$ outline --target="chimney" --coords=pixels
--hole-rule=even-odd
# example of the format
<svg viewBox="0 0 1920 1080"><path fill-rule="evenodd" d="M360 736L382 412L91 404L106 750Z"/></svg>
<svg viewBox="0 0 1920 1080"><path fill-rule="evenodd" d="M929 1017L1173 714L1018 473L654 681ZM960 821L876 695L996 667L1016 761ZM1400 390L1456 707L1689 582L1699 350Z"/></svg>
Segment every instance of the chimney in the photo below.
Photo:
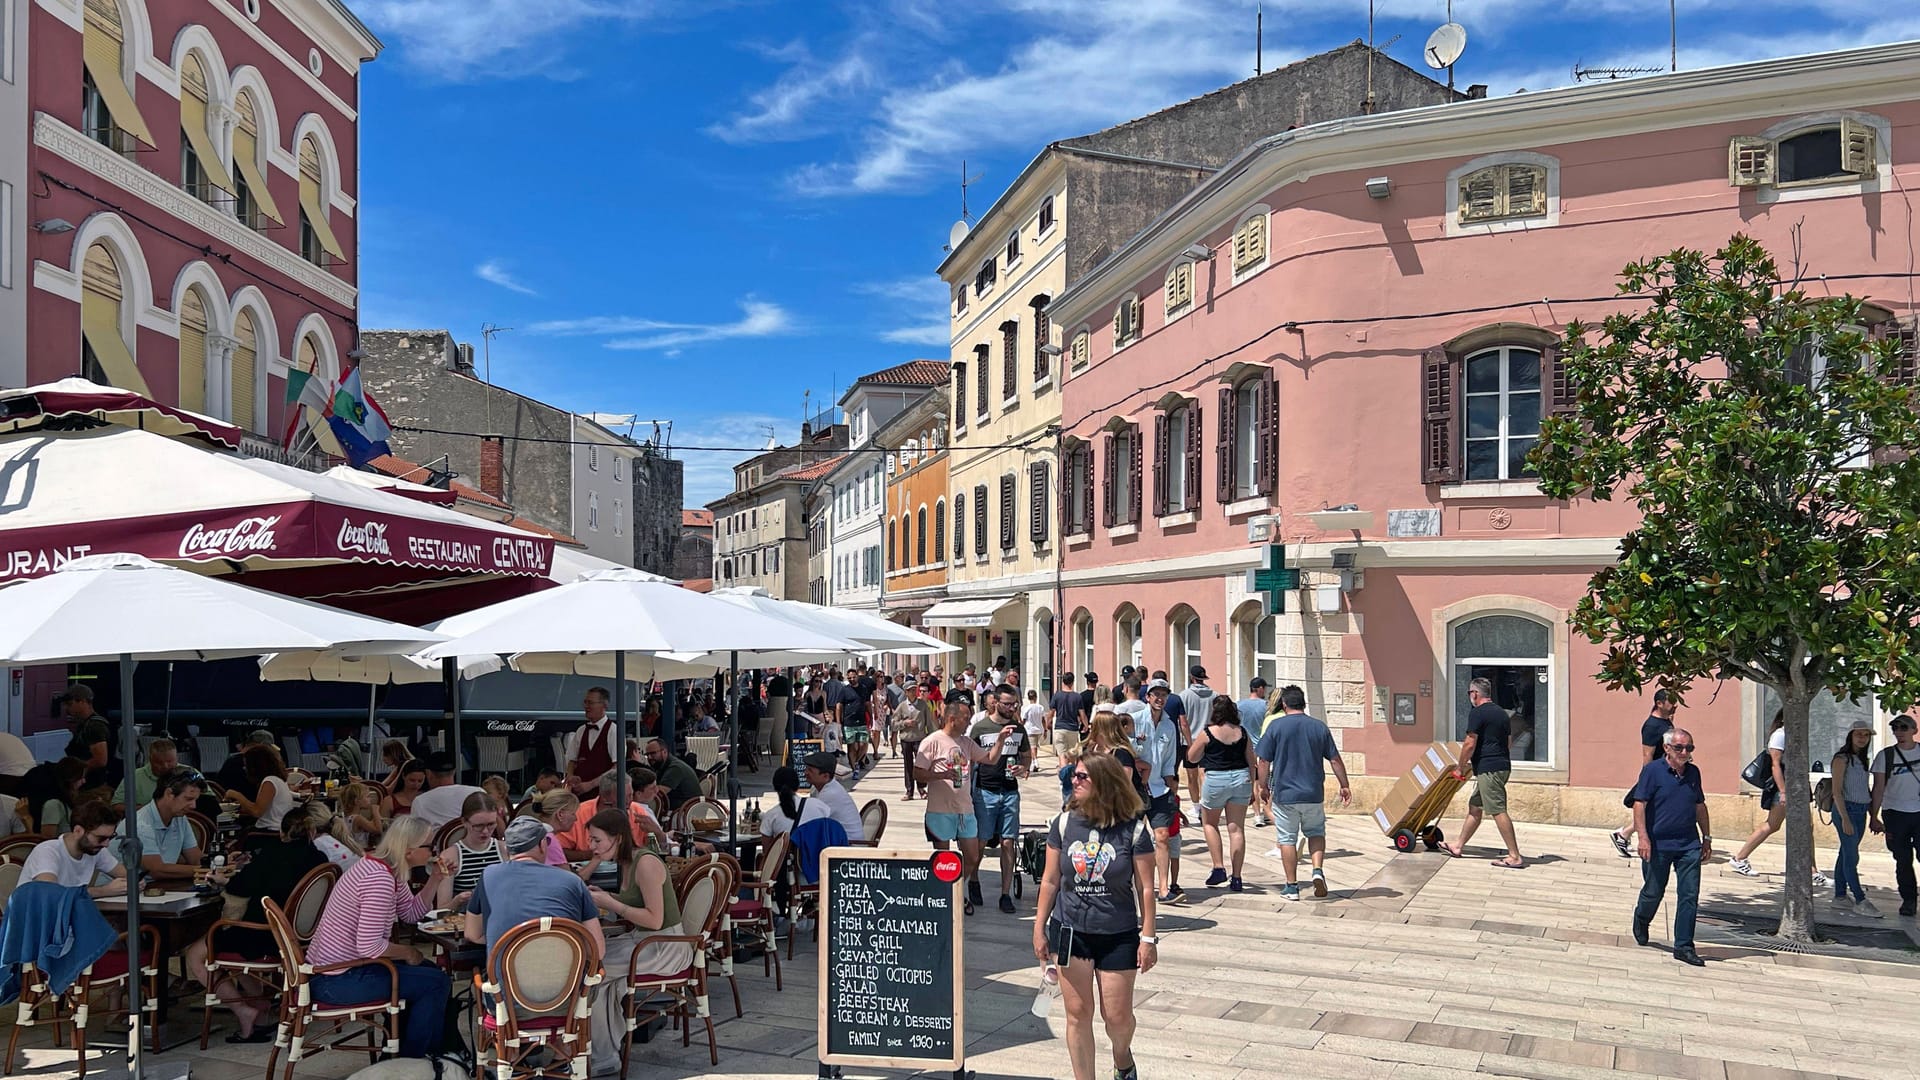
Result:
<svg viewBox="0 0 1920 1080"><path fill-rule="evenodd" d="M503 438L499 435L482 435L480 449L479 486L484 493L495 498L504 498L503 473Z"/></svg>
<svg viewBox="0 0 1920 1080"><path fill-rule="evenodd" d="M455 357L453 369L456 373L469 374L474 373L473 350L472 345L465 343L460 343L455 346Z"/></svg>
<svg viewBox="0 0 1920 1080"><path fill-rule="evenodd" d="M1487 84L1473 84L1468 87L1466 94L1467 99L1472 100L1481 100L1487 98L1489 88Z"/></svg>
<svg viewBox="0 0 1920 1080"><path fill-rule="evenodd" d="M810 421L803 421L800 433L800 441L803 443L810 442L812 435L812 426Z"/></svg>

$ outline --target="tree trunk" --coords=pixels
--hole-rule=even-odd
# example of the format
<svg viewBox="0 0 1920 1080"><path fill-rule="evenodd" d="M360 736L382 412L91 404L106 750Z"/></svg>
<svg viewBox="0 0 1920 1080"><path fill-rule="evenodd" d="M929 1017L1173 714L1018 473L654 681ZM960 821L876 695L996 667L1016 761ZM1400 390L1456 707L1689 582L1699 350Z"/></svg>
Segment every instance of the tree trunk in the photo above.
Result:
<svg viewBox="0 0 1920 1080"><path fill-rule="evenodd" d="M1808 733L1811 689L1802 690L1786 684L1777 688L1781 695L1786 737L1782 766L1786 787L1780 796L1786 808L1785 825L1786 866L1778 932L1779 938L1797 941L1814 940L1814 910L1812 888L1814 861L1810 808Z"/></svg>

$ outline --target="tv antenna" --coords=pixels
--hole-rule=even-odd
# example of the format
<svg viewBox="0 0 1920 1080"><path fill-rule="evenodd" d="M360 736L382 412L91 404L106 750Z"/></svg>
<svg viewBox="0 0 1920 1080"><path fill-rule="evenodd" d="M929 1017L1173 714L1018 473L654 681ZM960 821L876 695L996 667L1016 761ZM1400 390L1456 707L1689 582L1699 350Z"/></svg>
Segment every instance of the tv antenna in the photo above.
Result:
<svg viewBox="0 0 1920 1080"><path fill-rule="evenodd" d="M1640 75L1657 74L1662 70L1656 67L1584 67L1576 62L1571 73L1576 81L1613 81Z"/></svg>
<svg viewBox="0 0 1920 1080"><path fill-rule="evenodd" d="M490 344L493 337L504 332L510 332L513 328L488 323L482 325L483 349L483 360L485 367L484 381L491 388ZM486 434L493 434L491 415L492 396L489 392L487 396L486 421Z"/></svg>
<svg viewBox="0 0 1920 1080"><path fill-rule="evenodd" d="M971 217L968 201L968 192L971 185L982 179L983 173L975 172L970 174L967 163L963 158L961 189L962 200L961 221L970 223Z"/></svg>
<svg viewBox="0 0 1920 1080"><path fill-rule="evenodd" d="M1454 66L1463 53L1467 42L1467 32L1463 26L1451 20L1451 4L1449 4L1449 21L1434 31L1427 40L1422 56L1431 69L1446 69L1449 89L1454 88Z"/></svg>
<svg viewBox="0 0 1920 1080"><path fill-rule="evenodd" d="M1263 15L1262 5L1256 3L1256 58L1255 77L1263 73Z"/></svg>

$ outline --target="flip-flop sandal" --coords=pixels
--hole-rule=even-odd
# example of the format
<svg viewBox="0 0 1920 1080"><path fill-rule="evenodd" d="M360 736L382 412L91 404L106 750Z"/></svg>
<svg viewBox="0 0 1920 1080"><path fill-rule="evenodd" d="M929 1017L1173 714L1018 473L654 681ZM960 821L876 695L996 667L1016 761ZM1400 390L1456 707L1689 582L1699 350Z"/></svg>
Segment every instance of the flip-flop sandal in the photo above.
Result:
<svg viewBox="0 0 1920 1080"><path fill-rule="evenodd" d="M1459 859L1463 858L1463 851L1449 846L1445 844L1440 844L1438 850L1449 857L1455 859Z"/></svg>
<svg viewBox="0 0 1920 1080"><path fill-rule="evenodd" d="M255 1030L251 1035L243 1036L236 1032L227 1036L225 1042L238 1045L243 1044L259 1044L271 1041L274 1033L271 1027L263 1027Z"/></svg>
<svg viewBox="0 0 1920 1080"><path fill-rule="evenodd" d="M1515 870L1524 869L1525 863L1514 863L1504 860L1496 860L1490 864L1496 868Z"/></svg>

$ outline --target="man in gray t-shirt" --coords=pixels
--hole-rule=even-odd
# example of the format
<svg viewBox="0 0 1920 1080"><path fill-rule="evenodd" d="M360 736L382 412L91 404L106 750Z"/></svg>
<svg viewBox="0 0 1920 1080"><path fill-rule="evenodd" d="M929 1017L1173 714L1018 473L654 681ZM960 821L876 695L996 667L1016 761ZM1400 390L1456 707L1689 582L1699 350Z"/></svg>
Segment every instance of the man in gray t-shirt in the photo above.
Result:
<svg viewBox="0 0 1920 1080"><path fill-rule="evenodd" d="M1350 788L1343 762L1326 723L1305 712L1305 696L1298 686L1284 686L1279 692L1282 712L1269 718L1255 748L1261 785L1271 782L1273 812L1277 826L1277 843L1286 882L1282 889L1282 899L1298 901L1300 894L1296 879L1298 847L1302 835L1307 839L1312 865L1312 885L1317 898L1328 895L1324 870L1325 839L1325 763L1330 763L1339 783L1339 792L1343 805L1350 801Z"/></svg>
<svg viewBox="0 0 1920 1080"><path fill-rule="evenodd" d="M521 817L509 825L505 839L509 861L486 868L474 889L465 914L464 936L470 941L487 947L491 967L492 951L501 936L524 921L545 917L565 918L581 922L595 945L594 960L598 961L606 951L595 902L585 882L565 869L546 865L543 860L547 827L533 817Z"/></svg>

